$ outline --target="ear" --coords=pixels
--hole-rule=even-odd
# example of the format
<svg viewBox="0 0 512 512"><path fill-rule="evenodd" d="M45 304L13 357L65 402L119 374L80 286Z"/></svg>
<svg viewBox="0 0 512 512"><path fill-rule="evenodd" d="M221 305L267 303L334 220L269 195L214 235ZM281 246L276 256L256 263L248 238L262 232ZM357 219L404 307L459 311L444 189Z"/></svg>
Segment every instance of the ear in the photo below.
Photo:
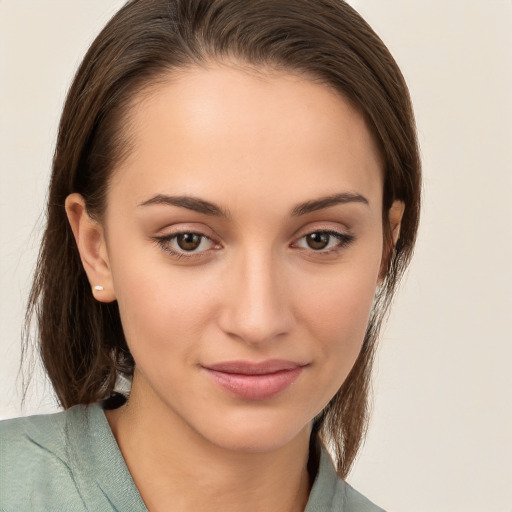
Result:
<svg viewBox="0 0 512 512"><path fill-rule="evenodd" d="M401 224L405 208L404 202L399 200L395 200L390 208L388 216L391 233L393 249L395 247L400 235Z"/></svg>
<svg viewBox="0 0 512 512"><path fill-rule="evenodd" d="M401 224L405 208L404 202L399 200L395 200L388 212L388 221L390 240L388 240L386 236L383 252L383 254L379 276L379 284L383 281L387 274L394 249L399 239Z"/></svg>
<svg viewBox="0 0 512 512"><path fill-rule="evenodd" d="M103 228L100 223L92 219L88 214L83 197L77 193L73 193L66 198L65 205L66 213L71 226L83 266L91 285L91 289L94 296L99 302L113 302L116 298L114 291L105 237Z"/></svg>

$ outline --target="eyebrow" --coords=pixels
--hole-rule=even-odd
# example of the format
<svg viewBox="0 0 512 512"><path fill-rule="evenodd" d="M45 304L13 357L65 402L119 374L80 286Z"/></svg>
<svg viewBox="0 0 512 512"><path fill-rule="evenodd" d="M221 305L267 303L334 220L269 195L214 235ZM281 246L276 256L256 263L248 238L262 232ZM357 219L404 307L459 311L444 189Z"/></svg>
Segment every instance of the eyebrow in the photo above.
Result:
<svg viewBox="0 0 512 512"><path fill-rule="evenodd" d="M176 206L207 215L224 218L230 218L230 213L214 203L192 196L171 196L162 194L158 194L142 203L138 206L164 205ZM340 193L304 202L297 205L291 211L291 216L301 216L309 213L341 204L354 203L361 203L369 206L368 200L360 194L354 193Z"/></svg>
<svg viewBox="0 0 512 512"><path fill-rule="evenodd" d="M365 197L360 194L354 193L340 193L313 200L307 201L296 206L292 209L292 216L300 216L308 214L312 212L327 208L341 204L354 203L362 203L369 207L369 202Z"/></svg>
<svg viewBox="0 0 512 512"><path fill-rule="evenodd" d="M180 207L208 215L217 217L228 218L229 216L228 212L215 204L208 201L191 196L172 196L159 194L143 202L138 206L163 205L167 205Z"/></svg>

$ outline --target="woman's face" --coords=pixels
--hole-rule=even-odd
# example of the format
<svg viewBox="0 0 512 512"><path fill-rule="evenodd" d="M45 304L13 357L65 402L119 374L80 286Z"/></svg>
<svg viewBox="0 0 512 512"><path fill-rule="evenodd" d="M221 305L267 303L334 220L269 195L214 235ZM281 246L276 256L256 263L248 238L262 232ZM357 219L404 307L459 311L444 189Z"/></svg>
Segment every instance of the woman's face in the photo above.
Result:
<svg viewBox="0 0 512 512"><path fill-rule="evenodd" d="M127 342L135 360L134 392L168 421L216 445L232 449L262 451L284 445L300 433L309 432L311 422L343 384L360 351L379 274L383 250L382 213L383 184L380 158L362 116L327 86L280 72L255 73L232 66L212 65L208 68L191 68L173 76L136 102L127 125L133 146L128 157L115 171L109 189L107 212L104 223L106 264L111 277L104 292L117 298Z"/></svg>

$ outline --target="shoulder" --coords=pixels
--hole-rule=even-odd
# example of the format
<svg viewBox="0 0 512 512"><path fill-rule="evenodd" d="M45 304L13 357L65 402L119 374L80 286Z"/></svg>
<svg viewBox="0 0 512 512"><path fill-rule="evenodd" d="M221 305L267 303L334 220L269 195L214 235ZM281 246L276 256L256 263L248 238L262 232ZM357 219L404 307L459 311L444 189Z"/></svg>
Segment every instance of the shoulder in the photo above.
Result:
<svg viewBox="0 0 512 512"><path fill-rule="evenodd" d="M338 509L348 512L385 512L384 510L375 504L347 483L343 481L339 494L338 500L343 503L344 508Z"/></svg>
<svg viewBox="0 0 512 512"><path fill-rule="evenodd" d="M0 512L37 511L68 512L97 511L147 511L123 459L104 413L102 405L94 404L87 406L78 405L58 414L22 418L0 422Z"/></svg>
<svg viewBox="0 0 512 512"><path fill-rule="evenodd" d="M317 476L313 485L307 507L305 512L384 512L384 510L376 505L343 480L339 478L335 470L331 459L327 452L322 448Z"/></svg>
<svg viewBox="0 0 512 512"><path fill-rule="evenodd" d="M68 413L68 411L53 414L37 416L32 416L0 421L0 441L2 464L10 459L16 460L19 455L27 449L41 454L46 452L53 447L57 453L60 451L62 439ZM47 450L40 451L44 445Z"/></svg>
<svg viewBox="0 0 512 512"><path fill-rule="evenodd" d="M77 406L66 411L54 414L13 419L0 422L0 509L7 511L14 510L54 510L56 496L59 500L59 509L72 511L86 510L76 485L69 457L69 438L68 431L75 422L87 417L85 406Z"/></svg>

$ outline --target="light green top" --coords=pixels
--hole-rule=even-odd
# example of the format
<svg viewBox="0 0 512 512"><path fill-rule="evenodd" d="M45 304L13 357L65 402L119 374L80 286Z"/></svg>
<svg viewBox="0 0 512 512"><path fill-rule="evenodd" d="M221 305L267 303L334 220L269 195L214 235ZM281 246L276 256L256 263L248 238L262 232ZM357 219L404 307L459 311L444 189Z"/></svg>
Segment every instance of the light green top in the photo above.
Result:
<svg viewBox="0 0 512 512"><path fill-rule="evenodd" d="M101 405L96 404L89 406L76 406L60 413L9 420L0 422L0 511L5 512L76 512L80 511L107 512L111 511L128 512L148 512L134 483L113 435ZM346 512L383 512L337 476L329 456L323 451L321 455L318 473L313 486L305 512L341 511Z"/></svg>

